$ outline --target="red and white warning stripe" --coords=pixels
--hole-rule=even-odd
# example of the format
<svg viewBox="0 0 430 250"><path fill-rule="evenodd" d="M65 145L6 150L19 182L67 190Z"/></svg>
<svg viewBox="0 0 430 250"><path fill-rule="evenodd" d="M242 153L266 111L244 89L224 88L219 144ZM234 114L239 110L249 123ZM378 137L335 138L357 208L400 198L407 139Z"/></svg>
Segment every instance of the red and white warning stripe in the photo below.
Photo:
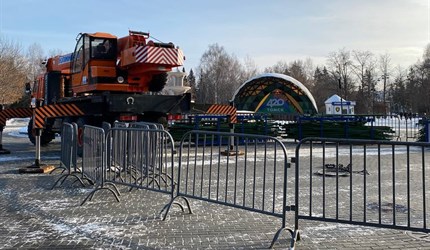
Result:
<svg viewBox="0 0 430 250"><path fill-rule="evenodd" d="M172 48L164 48L149 46L138 46L135 52L136 62L141 63L166 64L165 65L179 66L183 65L184 60L182 51L180 49Z"/></svg>

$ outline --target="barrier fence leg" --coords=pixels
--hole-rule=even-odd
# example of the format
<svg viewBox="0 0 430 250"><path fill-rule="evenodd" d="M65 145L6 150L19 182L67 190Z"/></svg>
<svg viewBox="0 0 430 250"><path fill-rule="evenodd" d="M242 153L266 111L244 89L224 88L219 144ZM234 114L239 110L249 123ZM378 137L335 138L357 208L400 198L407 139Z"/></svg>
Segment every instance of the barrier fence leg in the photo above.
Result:
<svg viewBox="0 0 430 250"><path fill-rule="evenodd" d="M40 147L41 147L40 143L41 129L36 129L35 132L36 132L35 137L36 150L35 151L35 161L33 165L23 168L19 169L19 173L44 173L52 171L55 167L51 165L41 164L40 157Z"/></svg>
<svg viewBox="0 0 430 250"><path fill-rule="evenodd" d="M1 126L0 127L0 154L8 154L12 153L8 150L3 148L2 142L2 138L3 128L5 127Z"/></svg>
<svg viewBox="0 0 430 250"><path fill-rule="evenodd" d="M240 151L237 147L238 146L237 144L235 149L235 138L234 136L230 136L228 139L228 147L225 151L221 152L221 155L228 156L244 155L244 152ZM229 124L230 128L230 133L234 134L234 124L232 123ZM222 144L222 141L221 142Z"/></svg>

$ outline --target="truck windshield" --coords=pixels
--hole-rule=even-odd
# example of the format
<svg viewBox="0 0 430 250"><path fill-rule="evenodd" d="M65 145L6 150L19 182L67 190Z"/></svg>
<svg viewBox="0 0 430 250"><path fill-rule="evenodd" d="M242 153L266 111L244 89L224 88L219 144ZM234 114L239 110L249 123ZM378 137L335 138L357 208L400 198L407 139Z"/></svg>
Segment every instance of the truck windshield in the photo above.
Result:
<svg viewBox="0 0 430 250"><path fill-rule="evenodd" d="M93 38L91 40L91 58L96 59L115 59L116 61L116 51L115 46L116 48L115 40L113 39Z"/></svg>
<svg viewBox="0 0 430 250"><path fill-rule="evenodd" d="M86 36L81 36L81 37L77 43L75 49L73 57L72 72L73 73L77 73L82 71L84 63L84 37Z"/></svg>

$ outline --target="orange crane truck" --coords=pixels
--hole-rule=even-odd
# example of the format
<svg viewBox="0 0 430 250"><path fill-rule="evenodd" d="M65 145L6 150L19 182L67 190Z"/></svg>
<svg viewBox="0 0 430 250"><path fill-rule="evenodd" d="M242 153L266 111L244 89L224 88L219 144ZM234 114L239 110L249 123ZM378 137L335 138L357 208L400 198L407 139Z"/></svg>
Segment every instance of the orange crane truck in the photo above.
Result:
<svg viewBox="0 0 430 250"><path fill-rule="evenodd" d="M35 129L42 131L40 135L40 144L44 145L50 142L61 128L62 122L76 122L78 126L78 143L84 124L99 126L104 122L125 121L143 121L162 122L167 115L185 113L190 110L191 95L187 93L176 95L165 95L160 93L167 81L167 73L175 67L183 65L184 57L182 51L172 43L162 43L149 40L149 33L129 31L129 35L121 38L107 33L83 33L79 34L74 52L69 54L52 57L46 61L46 72L35 80L31 90L31 107L35 110L28 126L29 138L35 144Z"/></svg>

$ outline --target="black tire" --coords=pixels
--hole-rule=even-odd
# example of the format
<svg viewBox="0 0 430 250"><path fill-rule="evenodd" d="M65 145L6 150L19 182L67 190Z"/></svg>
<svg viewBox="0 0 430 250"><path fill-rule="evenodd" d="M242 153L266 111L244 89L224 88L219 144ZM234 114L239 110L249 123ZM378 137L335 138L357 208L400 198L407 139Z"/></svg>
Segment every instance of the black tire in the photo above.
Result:
<svg viewBox="0 0 430 250"><path fill-rule="evenodd" d="M160 73L162 74L157 74L153 76L150 82L148 87L150 92L159 92L163 89L166 84L167 80L167 73Z"/></svg>
<svg viewBox="0 0 430 250"><path fill-rule="evenodd" d="M43 129L40 138L40 142L41 146L45 146L51 142L55 137L55 133L47 129ZM30 119L27 129L28 137L31 143L36 144L36 138L34 134L33 133L33 119Z"/></svg>

